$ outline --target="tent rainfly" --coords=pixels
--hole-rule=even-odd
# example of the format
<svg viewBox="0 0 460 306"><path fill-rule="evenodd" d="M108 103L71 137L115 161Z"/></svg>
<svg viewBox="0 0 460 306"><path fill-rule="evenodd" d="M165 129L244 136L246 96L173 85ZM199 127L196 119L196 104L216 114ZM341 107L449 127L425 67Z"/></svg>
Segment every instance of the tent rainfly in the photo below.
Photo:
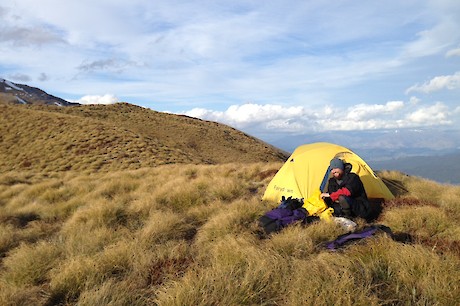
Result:
<svg viewBox="0 0 460 306"><path fill-rule="evenodd" d="M356 154L350 150L339 145L323 142L308 144L297 147L284 165L280 168L267 187L262 199L275 202L279 202L283 196L287 197L308 199L315 191L323 191L327 190L327 184L330 174L329 163L331 159L337 157L352 165L351 171L359 175L362 181L369 199L382 200L389 200L394 198L392 193L379 177L378 178L368 164Z"/></svg>

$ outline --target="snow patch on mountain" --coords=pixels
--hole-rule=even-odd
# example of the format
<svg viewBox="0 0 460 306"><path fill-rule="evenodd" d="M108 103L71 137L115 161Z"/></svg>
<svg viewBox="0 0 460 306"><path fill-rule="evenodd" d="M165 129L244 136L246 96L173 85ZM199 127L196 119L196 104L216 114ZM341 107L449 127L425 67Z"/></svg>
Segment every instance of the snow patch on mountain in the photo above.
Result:
<svg viewBox="0 0 460 306"><path fill-rule="evenodd" d="M2 82L6 84L7 86L9 86L4 89L8 89L8 87L9 87L16 90L23 91L24 91L24 89L19 87L15 84L9 81L4 79L0 79L1 81Z"/></svg>

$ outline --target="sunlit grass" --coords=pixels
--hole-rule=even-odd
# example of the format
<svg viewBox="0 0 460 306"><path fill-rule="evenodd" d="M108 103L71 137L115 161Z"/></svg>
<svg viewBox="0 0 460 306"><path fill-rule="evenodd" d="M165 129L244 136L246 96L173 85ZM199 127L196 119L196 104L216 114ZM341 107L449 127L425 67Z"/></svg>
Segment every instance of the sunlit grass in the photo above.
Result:
<svg viewBox="0 0 460 306"><path fill-rule="evenodd" d="M54 243L50 243L45 241L41 241L35 244L22 244L10 252L3 262L4 269L3 278L7 283L13 284L19 287L38 285L48 280L48 271L58 262L61 255L62 249Z"/></svg>
<svg viewBox="0 0 460 306"><path fill-rule="evenodd" d="M392 172L380 174L407 188L407 192L387 204L377 222L390 227L394 233L403 233L412 238L410 243L397 242L382 234L348 246L338 252L328 252L323 244L346 232L338 224L322 221L304 226L297 224L271 236L261 235L257 218L278 204L261 201L263 191L280 163L259 163L255 164L195 165L166 165L158 167L100 173L75 172L42 174L30 172L6 173L0 176L0 305L454 305L460 298L460 234L458 197L460 186L442 185Z"/></svg>

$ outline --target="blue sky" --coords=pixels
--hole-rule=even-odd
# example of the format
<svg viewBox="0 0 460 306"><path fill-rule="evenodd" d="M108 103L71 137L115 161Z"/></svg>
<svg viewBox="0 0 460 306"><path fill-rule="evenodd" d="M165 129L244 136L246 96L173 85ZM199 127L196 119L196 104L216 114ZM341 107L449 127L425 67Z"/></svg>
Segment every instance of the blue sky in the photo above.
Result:
<svg viewBox="0 0 460 306"><path fill-rule="evenodd" d="M14 82L37 87L62 98L83 103L111 103L123 101L157 110L183 114L225 123L254 135L283 133L292 134L343 131L416 128L460 129L460 0L410 1L211 1L87 0L62 1L52 0L13 0L0 5L0 77Z"/></svg>

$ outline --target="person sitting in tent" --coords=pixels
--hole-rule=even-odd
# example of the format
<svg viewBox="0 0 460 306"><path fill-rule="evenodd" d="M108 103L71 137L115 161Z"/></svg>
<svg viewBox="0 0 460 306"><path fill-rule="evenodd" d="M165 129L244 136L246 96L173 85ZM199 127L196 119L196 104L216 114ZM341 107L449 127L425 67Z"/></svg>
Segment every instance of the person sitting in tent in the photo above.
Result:
<svg viewBox="0 0 460 306"><path fill-rule="evenodd" d="M335 158L330 161L330 169L332 176L328 182L327 192L322 193L321 196L325 201L328 206L334 208L334 216L355 217L361 217L365 219L368 217L370 205L362 182L360 178L357 174L351 172L351 165L344 163L340 158Z"/></svg>

